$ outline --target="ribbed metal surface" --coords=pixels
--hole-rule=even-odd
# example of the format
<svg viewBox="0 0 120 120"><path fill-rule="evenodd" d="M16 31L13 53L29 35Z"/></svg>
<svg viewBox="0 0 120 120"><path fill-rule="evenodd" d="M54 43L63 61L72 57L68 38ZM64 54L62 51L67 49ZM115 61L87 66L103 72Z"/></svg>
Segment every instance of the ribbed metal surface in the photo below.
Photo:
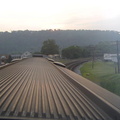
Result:
<svg viewBox="0 0 120 120"><path fill-rule="evenodd" d="M65 119L76 120L74 119L83 120L112 120L107 114L94 103L96 101L91 101L82 91L71 82L68 79L62 72L63 71L67 69L65 68L59 69L54 65L43 58L31 58L15 64L0 70L0 116L3 118L18 118L18 117L26 119L32 118L47 119L60 119L67 120Z"/></svg>

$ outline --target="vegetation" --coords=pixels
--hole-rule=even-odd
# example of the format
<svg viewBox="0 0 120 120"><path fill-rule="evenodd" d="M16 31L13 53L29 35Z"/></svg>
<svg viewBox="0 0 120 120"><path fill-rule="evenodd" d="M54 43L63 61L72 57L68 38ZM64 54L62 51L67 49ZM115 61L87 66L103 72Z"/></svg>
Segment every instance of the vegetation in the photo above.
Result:
<svg viewBox="0 0 120 120"><path fill-rule="evenodd" d="M59 52L59 47L58 46L55 42L55 40L47 40L43 42L43 45L41 49L41 53L44 54L48 55L53 54L51 55L55 54L58 54Z"/></svg>
<svg viewBox="0 0 120 120"><path fill-rule="evenodd" d="M95 53L98 53L95 55L99 55L102 54L102 56L104 52L105 53L115 54L117 50L116 44L111 41L112 42L105 41L104 42L100 42L96 45L94 46L95 48Z"/></svg>
<svg viewBox="0 0 120 120"><path fill-rule="evenodd" d="M115 74L115 67L116 65L112 62L104 62L98 61L100 62L96 62L94 63L94 67L92 70L92 63L90 62L87 63L82 66L80 70L81 70L82 76L83 76L99 85L112 92L120 96L120 74Z"/></svg>
<svg viewBox="0 0 120 120"><path fill-rule="evenodd" d="M59 45L61 49L66 48L70 46L81 46L96 45L100 42L102 41L106 41L110 42L112 41L119 40L120 38L119 32L113 31L109 31L91 30L47 30L35 31L31 31L25 30L27 31L20 31L4 32L0 32L0 54L5 54L18 53L22 53L26 51L34 52L36 51L40 51L41 48L44 41L50 39L54 39L57 45ZM102 46L104 45L101 44L101 45ZM98 45L100 46L100 44ZM105 49L104 51L106 51Z"/></svg>
<svg viewBox="0 0 120 120"><path fill-rule="evenodd" d="M81 56L82 56L82 51L80 47L78 46L71 46L62 50L62 57L71 59L78 58Z"/></svg>
<svg viewBox="0 0 120 120"><path fill-rule="evenodd" d="M79 47L80 46L71 46L62 50L62 56L63 58L74 59L82 57L89 57L90 53L87 49Z"/></svg>

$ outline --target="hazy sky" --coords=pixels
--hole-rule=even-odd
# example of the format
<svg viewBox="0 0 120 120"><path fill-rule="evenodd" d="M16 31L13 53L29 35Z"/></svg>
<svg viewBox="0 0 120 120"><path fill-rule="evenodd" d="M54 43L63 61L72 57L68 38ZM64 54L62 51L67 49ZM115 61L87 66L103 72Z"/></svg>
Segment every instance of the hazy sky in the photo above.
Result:
<svg viewBox="0 0 120 120"><path fill-rule="evenodd" d="M0 31L24 30L32 30L53 29L78 29L107 30L113 30L120 31L120 0L0 0Z"/></svg>

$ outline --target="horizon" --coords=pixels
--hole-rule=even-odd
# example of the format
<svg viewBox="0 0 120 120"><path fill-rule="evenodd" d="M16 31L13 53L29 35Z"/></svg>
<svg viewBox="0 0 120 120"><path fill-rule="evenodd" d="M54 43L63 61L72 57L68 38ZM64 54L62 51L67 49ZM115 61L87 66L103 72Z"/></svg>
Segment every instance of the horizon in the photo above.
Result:
<svg viewBox="0 0 120 120"><path fill-rule="evenodd" d="M106 30L92 29L48 29L34 30L31 29L30 31L29 29L21 30L19 28L19 30L5 31L0 31L0 32L4 32L2 33L7 32L9 33L23 31L21 32L28 31L34 32L45 31L54 31L52 32L57 31L83 31L81 30L86 31L105 31L118 32L120 35L120 31L112 30Z"/></svg>

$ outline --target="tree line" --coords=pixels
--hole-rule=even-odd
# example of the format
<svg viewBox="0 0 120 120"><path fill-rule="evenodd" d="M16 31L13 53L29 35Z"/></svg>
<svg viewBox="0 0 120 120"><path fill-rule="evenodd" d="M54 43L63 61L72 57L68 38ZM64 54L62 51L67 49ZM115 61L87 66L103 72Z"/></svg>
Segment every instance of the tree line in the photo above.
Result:
<svg viewBox="0 0 120 120"><path fill-rule="evenodd" d="M27 31L22 31L18 30L20 31L4 32L0 32L0 54L7 54L5 53L14 54L22 53L26 51L34 52L37 51L42 48L42 45L45 40L51 39L55 40L56 44L62 49L66 48L70 46L83 46L81 47L92 45L97 45L99 42L104 41L115 41L120 39L120 35L118 33L120 32L114 31L109 31L91 30L49 30L33 31L25 30Z"/></svg>
<svg viewBox="0 0 120 120"><path fill-rule="evenodd" d="M44 40L43 45L40 52L43 54L48 55L53 54L51 55L56 54L61 54L62 56L62 58L75 59L82 57L82 58L85 57L89 57L93 55L93 52L95 56L99 56L97 57L103 56L104 53L116 53L117 48L116 47L115 45L111 44L111 42L101 42L96 45L90 45L82 47L83 46L77 46L73 45L66 48L63 48L62 51L56 43L55 40L49 39L45 41Z"/></svg>

